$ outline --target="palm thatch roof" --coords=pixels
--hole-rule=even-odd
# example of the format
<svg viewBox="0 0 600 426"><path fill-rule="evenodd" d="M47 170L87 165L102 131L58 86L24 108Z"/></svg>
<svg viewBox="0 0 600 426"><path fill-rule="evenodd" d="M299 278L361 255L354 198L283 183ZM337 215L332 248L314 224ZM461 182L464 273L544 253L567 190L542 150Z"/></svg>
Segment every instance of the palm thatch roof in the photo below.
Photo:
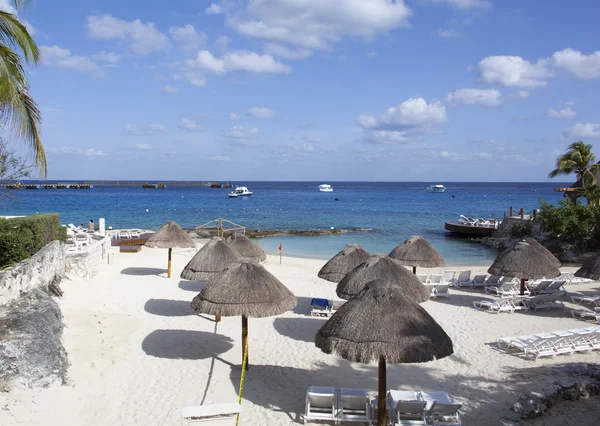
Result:
<svg viewBox="0 0 600 426"><path fill-rule="evenodd" d="M213 279L191 302L192 308L198 312L212 315L225 316L266 317L280 314L293 309L297 303L296 297L291 291L261 265L248 261L231 263L223 273Z"/></svg>
<svg viewBox="0 0 600 426"><path fill-rule="evenodd" d="M600 280L600 252L585 261L580 269L576 271L574 275L578 277L584 278L588 278L594 280Z"/></svg>
<svg viewBox="0 0 600 426"><path fill-rule="evenodd" d="M345 299L349 299L360 293L364 288L367 283L376 279L383 279L393 283L399 287L404 296L415 302L420 303L429 300L430 294L418 279L404 267L399 263L383 253L377 253L372 255L364 262L347 274L338 284L336 292L339 297Z"/></svg>
<svg viewBox="0 0 600 426"><path fill-rule="evenodd" d="M244 235L238 232L234 232L226 239L226 243L233 248L243 257L251 260L257 262L266 261L266 255L263 249L257 244L252 241Z"/></svg>
<svg viewBox="0 0 600 426"><path fill-rule="evenodd" d="M421 307L406 296L400 287L391 281L378 279L368 283L361 292L342 306L318 331L315 340L316 346L329 355L333 353L351 362L370 363L383 358L390 363L418 363L430 361L448 356L453 353L453 343L449 337L435 320Z"/></svg>
<svg viewBox="0 0 600 426"><path fill-rule="evenodd" d="M329 260L321 269L318 273L319 277L328 281L337 283L341 281L346 274L365 261L366 261L369 256L368 252L358 244L350 244Z"/></svg>
<svg viewBox="0 0 600 426"><path fill-rule="evenodd" d="M554 262L544 253L523 239L522 239L511 248L506 250L498 255L492 265L488 270L488 273L499 276L514 277L521 279L531 280L545 278L553 278L560 275L560 271Z"/></svg>
<svg viewBox="0 0 600 426"><path fill-rule="evenodd" d="M220 237L213 237L210 241L201 248L189 262L181 273L180 277L184 279L196 281L207 281L216 275L224 271L228 265L241 259L240 255L223 241Z"/></svg>
<svg viewBox="0 0 600 426"><path fill-rule="evenodd" d="M152 235L145 244L145 246L153 248L195 248L196 244L188 234L174 221L169 221L160 227L161 228Z"/></svg>
<svg viewBox="0 0 600 426"><path fill-rule="evenodd" d="M445 261L438 251L426 240L419 236L412 236L392 250L389 255L392 258L398 261L403 265L417 267L422 267L429 268L438 267L446 265Z"/></svg>
<svg viewBox="0 0 600 426"><path fill-rule="evenodd" d="M561 264L559 260L545 247L536 239L532 237L525 237L524 240L545 255L559 268L560 268ZM519 242L518 240L515 244Z"/></svg>

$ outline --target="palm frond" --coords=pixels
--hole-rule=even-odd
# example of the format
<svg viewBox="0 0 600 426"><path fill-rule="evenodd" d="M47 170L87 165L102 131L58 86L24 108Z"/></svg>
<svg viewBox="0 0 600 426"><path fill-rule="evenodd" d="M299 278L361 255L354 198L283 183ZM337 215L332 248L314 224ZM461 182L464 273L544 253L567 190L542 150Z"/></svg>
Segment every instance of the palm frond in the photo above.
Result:
<svg viewBox="0 0 600 426"><path fill-rule="evenodd" d="M38 63L40 60L40 51L35 42L24 25L18 20L16 16L4 11L0 11L0 42L15 47L19 47L23 54L27 62L31 62Z"/></svg>

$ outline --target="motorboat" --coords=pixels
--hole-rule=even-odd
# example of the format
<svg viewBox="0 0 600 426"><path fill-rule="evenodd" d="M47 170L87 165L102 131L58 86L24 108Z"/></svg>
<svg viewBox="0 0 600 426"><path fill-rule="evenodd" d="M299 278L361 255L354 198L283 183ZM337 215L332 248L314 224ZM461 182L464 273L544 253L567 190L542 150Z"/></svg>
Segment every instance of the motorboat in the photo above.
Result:
<svg viewBox="0 0 600 426"><path fill-rule="evenodd" d="M333 192L333 188L331 185L327 184L322 184L318 186L319 191L322 192Z"/></svg>
<svg viewBox="0 0 600 426"><path fill-rule="evenodd" d="M458 220L445 222L445 229L454 233L468 236L487 237L491 237L498 228L501 222L495 219L472 218L461 215Z"/></svg>
<svg viewBox="0 0 600 426"><path fill-rule="evenodd" d="M428 187L427 188L427 192L431 192L442 193L446 191L446 187L443 185L438 184L436 185L433 184Z"/></svg>
<svg viewBox="0 0 600 426"><path fill-rule="evenodd" d="M233 198L251 196L253 193L249 191L247 187L239 186L237 186L234 191L233 191L227 195L231 198Z"/></svg>

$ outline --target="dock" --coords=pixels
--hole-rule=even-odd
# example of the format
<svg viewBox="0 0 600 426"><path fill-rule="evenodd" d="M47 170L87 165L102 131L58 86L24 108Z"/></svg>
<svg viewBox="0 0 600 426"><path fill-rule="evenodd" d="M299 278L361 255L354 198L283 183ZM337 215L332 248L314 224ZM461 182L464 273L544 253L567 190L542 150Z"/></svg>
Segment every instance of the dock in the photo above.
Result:
<svg viewBox="0 0 600 426"><path fill-rule="evenodd" d="M41 182L37 183L15 182L0 184L0 188L11 189L91 189L95 187L139 187L151 189L165 189L169 187L198 187L221 188L232 188L232 184L228 183L221 183L213 181L174 181L154 182L132 181L108 180L101 181L88 181L81 183L53 182Z"/></svg>

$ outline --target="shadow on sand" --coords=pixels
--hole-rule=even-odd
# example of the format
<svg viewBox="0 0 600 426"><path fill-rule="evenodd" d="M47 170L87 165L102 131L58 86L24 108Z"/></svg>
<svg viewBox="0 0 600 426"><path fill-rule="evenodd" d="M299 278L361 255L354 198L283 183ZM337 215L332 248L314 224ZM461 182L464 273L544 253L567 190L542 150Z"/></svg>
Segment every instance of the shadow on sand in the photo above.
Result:
<svg viewBox="0 0 600 426"><path fill-rule="evenodd" d="M172 359L184 359L193 360L206 359L220 355L231 349L233 345L232 340L228 337L218 334L200 331L163 329L164 330L156 330L149 334L142 342L142 350L148 355L161 358Z"/></svg>
<svg viewBox="0 0 600 426"><path fill-rule="evenodd" d="M161 299L149 299L144 306L145 311L151 314L170 317L180 317L194 315L198 314L191 308L190 303L192 301Z"/></svg>
<svg viewBox="0 0 600 426"><path fill-rule="evenodd" d="M281 318L275 318L273 323L276 331L283 336L296 340L304 342L314 343L317 331L324 325L328 318L322 317L283 317Z"/></svg>
<svg viewBox="0 0 600 426"><path fill-rule="evenodd" d="M187 291L196 292L198 293L204 289L207 284L206 282L189 281L185 280L181 280L178 285L180 289Z"/></svg>
<svg viewBox="0 0 600 426"><path fill-rule="evenodd" d="M144 276L151 275L160 276L166 274L167 270L160 268L136 267L128 267L121 270L121 274L127 275L140 276Z"/></svg>

